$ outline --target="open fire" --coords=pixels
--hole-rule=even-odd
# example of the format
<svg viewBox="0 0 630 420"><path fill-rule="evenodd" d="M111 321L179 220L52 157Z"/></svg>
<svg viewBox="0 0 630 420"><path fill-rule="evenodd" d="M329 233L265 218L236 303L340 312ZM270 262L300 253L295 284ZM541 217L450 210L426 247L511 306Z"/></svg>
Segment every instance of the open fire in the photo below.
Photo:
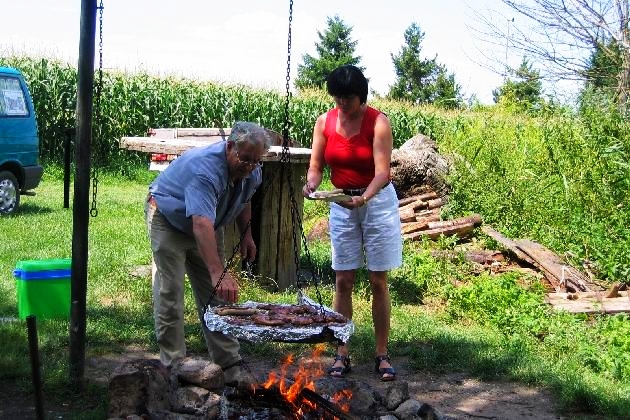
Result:
<svg viewBox="0 0 630 420"><path fill-rule="evenodd" d="M286 357L280 366L270 371L268 367L259 367L244 378L237 387L224 386L224 374L219 366L203 357L186 357L169 369L165 369L157 359L139 359L125 361L112 372L108 386L108 418L128 418L133 415L156 419L177 418L199 418L229 420L316 420L378 419L393 415L400 419L417 419L420 413L434 412L430 406L409 397L408 384L404 381L396 381L383 390L375 388L364 382L351 378L333 378L326 374L320 357L325 345L317 345L311 356L296 359L292 356ZM419 418L440 418L423 415Z"/></svg>
<svg viewBox="0 0 630 420"><path fill-rule="evenodd" d="M319 343L315 349L309 361L302 360L296 367L294 355L290 355L286 357L278 371L271 371L264 382L240 388L228 398L242 405L248 405L252 408L263 408L267 410L276 410L275 416L281 415L288 419L304 420L313 419L349 419L354 418L349 415L352 393L351 389L343 389L333 393L333 395L320 394L316 388L316 381L324 376L324 371L320 358L325 346Z"/></svg>

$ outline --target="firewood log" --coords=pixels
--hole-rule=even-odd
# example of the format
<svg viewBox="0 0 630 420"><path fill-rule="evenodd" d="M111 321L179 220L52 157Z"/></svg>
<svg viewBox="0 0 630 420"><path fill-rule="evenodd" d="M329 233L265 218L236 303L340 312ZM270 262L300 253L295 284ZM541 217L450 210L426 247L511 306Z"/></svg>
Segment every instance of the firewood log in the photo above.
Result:
<svg viewBox="0 0 630 420"><path fill-rule="evenodd" d="M431 191L426 193L412 196L410 197L404 198L399 200L399 207L402 207L415 201L426 201L432 199L438 198L438 196L436 192Z"/></svg>
<svg viewBox="0 0 630 420"><path fill-rule="evenodd" d="M442 235L448 236L452 235L456 235L460 237L464 237L471 233L474 230L475 226L473 222L468 222L470 223L466 223L449 226L442 228L422 230L403 235L402 235L404 239L409 239L414 240L418 239L422 237L427 237L433 240L438 239Z"/></svg>
<svg viewBox="0 0 630 420"><path fill-rule="evenodd" d="M475 227L482 224L482 217L478 214L474 214L470 216L441 221L433 221L428 224L428 229L439 229L465 224L472 223Z"/></svg>

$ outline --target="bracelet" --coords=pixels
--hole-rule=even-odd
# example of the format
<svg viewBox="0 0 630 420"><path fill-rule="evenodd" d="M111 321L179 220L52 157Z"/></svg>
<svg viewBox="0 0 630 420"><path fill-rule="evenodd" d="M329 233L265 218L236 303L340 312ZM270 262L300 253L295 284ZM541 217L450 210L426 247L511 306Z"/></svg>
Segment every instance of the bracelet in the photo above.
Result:
<svg viewBox="0 0 630 420"><path fill-rule="evenodd" d="M367 204L368 200L365 196L361 196L361 197L363 200L363 206L365 206Z"/></svg>

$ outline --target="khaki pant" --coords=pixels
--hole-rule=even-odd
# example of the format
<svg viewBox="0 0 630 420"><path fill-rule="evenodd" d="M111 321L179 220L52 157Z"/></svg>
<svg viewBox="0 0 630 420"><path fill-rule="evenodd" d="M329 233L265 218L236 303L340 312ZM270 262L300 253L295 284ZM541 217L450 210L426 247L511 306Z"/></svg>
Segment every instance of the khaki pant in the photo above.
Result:
<svg viewBox="0 0 630 420"><path fill-rule="evenodd" d="M184 280L187 273L191 285L200 322L211 360L222 367L230 366L240 360L238 340L223 333L208 331L203 318L205 305L215 306L226 303L221 299L214 297L210 300L213 289L208 270L198 251L195 239L175 229L157 209L153 201L145 203L145 215L153 256L153 297L155 330L160 352L160 361L168 367L175 359L186 357L186 349L184 331ZM217 241L220 257L224 262L223 229L217 229Z"/></svg>

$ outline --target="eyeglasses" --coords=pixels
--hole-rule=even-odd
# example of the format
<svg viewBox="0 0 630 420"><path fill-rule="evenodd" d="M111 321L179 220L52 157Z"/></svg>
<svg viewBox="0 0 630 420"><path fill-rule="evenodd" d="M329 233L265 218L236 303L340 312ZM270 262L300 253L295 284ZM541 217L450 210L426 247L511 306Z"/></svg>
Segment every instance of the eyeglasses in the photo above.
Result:
<svg viewBox="0 0 630 420"><path fill-rule="evenodd" d="M264 161L260 160L255 161L245 160L241 159L238 152L238 150L236 147L234 148L236 156L240 164L247 166L251 168L255 168L257 166L262 168L263 162Z"/></svg>

